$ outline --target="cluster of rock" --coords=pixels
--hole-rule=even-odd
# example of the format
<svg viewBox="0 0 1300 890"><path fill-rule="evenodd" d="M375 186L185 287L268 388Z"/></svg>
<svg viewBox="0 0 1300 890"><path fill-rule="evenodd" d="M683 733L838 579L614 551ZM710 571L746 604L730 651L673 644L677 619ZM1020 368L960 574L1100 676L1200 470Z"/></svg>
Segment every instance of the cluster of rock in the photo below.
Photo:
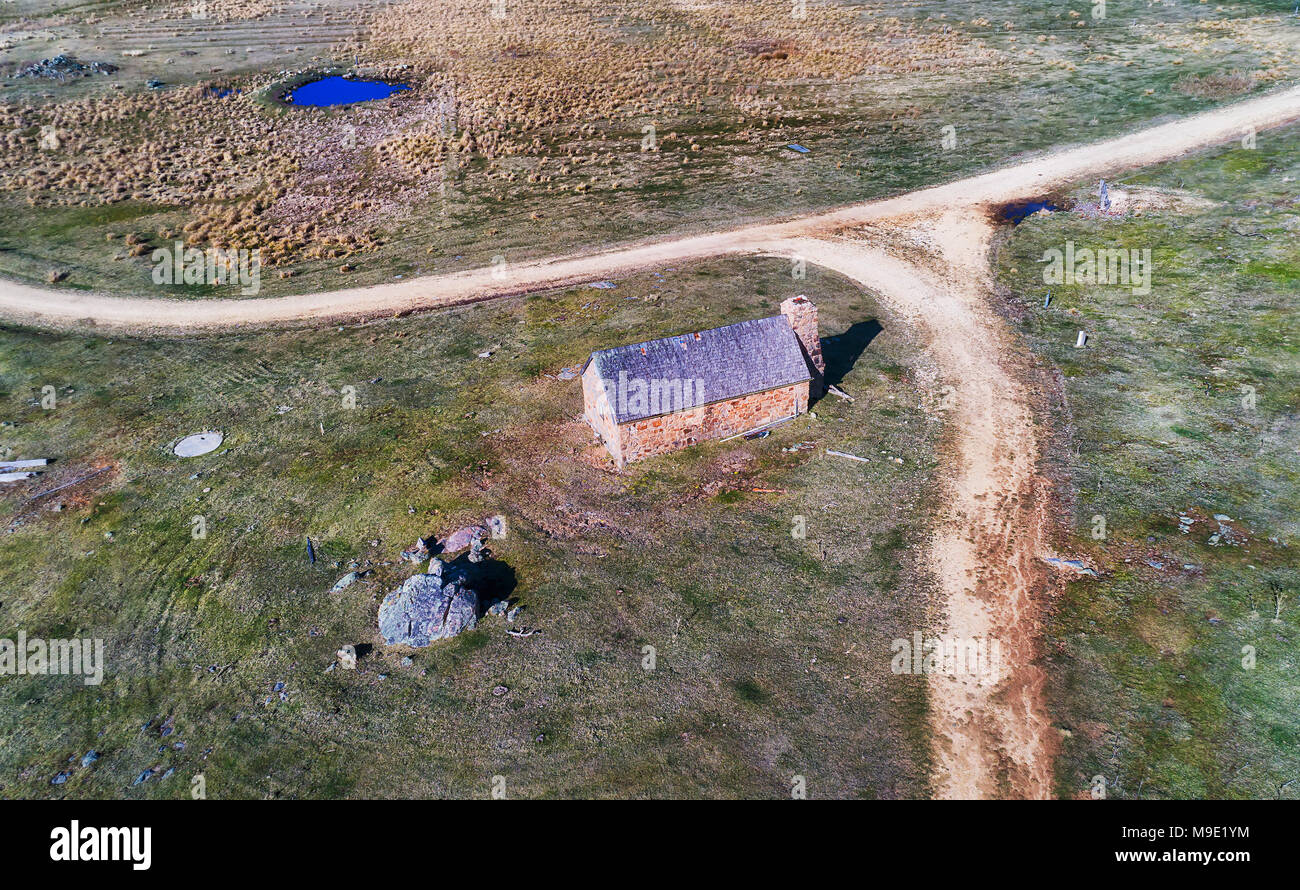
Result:
<svg viewBox="0 0 1300 890"><path fill-rule="evenodd" d="M70 77L82 77L100 74L113 74L118 70L118 66L105 62L93 61L88 64L84 64L63 53L51 59L45 59L22 68L12 75L14 78L35 77L61 80Z"/></svg>
<svg viewBox="0 0 1300 890"><path fill-rule="evenodd" d="M479 598L477 592L467 586L463 574L448 567L439 559L435 557L430 560L428 572L411 576L398 589L387 594L380 606L378 620L380 633L387 646L401 645L419 648L474 628L479 618Z"/></svg>
<svg viewBox="0 0 1300 890"><path fill-rule="evenodd" d="M504 538L506 534L505 518L501 516L488 517L481 525L463 527L451 533L440 541L430 538L420 538L412 548L402 551L401 558L406 561L414 563L421 563L427 560L436 552L447 554L457 553L468 548L470 561L477 563L483 559L483 541L488 538Z"/></svg>
<svg viewBox="0 0 1300 890"><path fill-rule="evenodd" d="M386 645L420 648L475 628L481 614L480 593L475 587L475 578L485 581L481 565L489 554L484 547L485 538L505 538L506 530L504 517L494 516L477 525L460 528L439 541L432 538L420 538L413 547L400 553L403 560L417 564L428 561L426 572L409 577L401 587L387 594L380 606L378 619L380 633ZM445 562L438 554L445 556L467 550L466 561Z"/></svg>

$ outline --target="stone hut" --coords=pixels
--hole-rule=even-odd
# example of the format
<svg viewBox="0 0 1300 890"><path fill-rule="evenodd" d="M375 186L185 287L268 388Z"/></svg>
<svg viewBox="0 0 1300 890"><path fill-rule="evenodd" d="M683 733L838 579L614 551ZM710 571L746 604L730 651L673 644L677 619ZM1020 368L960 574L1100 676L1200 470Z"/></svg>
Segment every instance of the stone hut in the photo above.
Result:
<svg viewBox="0 0 1300 890"><path fill-rule="evenodd" d="M783 301L780 315L733 324L708 330L593 352L582 370L584 415L618 465L692 445L704 440L725 438L757 430L807 411L809 399L822 395L824 370L815 305L803 295Z"/></svg>

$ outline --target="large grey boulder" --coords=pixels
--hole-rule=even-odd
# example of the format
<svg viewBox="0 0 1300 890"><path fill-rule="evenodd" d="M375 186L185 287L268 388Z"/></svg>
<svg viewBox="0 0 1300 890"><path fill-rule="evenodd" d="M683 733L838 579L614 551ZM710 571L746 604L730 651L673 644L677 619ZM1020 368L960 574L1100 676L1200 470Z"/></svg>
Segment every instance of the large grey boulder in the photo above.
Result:
<svg viewBox="0 0 1300 890"><path fill-rule="evenodd" d="M396 590L386 595L379 608L378 625L385 644L391 646L425 647L438 640L447 639L476 626L479 614L479 598L475 591L465 586L459 577L446 581L438 574L418 574L410 577Z"/></svg>

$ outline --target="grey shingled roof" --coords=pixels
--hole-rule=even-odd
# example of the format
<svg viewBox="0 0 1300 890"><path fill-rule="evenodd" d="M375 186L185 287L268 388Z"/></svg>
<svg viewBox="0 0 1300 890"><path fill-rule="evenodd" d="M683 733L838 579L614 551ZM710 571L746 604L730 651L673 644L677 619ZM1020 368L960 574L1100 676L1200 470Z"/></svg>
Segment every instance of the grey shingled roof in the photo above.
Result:
<svg viewBox="0 0 1300 890"><path fill-rule="evenodd" d="M702 381L703 403L708 404L810 380L811 375L799 341L784 316L778 316L746 321L700 332L681 335L593 352L588 364L594 363L597 375L617 387L621 371L630 380ZM636 405L619 404L616 397L612 406L619 424L665 413L652 405L641 411Z"/></svg>

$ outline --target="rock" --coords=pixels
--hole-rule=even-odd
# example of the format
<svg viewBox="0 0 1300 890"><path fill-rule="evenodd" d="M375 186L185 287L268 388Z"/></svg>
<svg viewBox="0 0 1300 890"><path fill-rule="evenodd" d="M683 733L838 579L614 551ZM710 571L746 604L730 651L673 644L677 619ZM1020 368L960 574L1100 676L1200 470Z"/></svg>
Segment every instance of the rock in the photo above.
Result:
<svg viewBox="0 0 1300 890"><path fill-rule="evenodd" d="M508 600L501 599L496 601L488 608L487 613L496 616L500 617L505 615L509 608Z"/></svg>
<svg viewBox="0 0 1300 890"><path fill-rule="evenodd" d="M506 618L508 622L513 623L519 614L522 607L516 606L507 611Z"/></svg>
<svg viewBox="0 0 1300 890"><path fill-rule="evenodd" d="M479 613L478 593L464 585L461 578L455 576L445 584L441 575L417 574L407 579L400 588L387 594L379 607L378 622L380 633L387 646L401 645L422 648L438 640L449 638L476 626Z"/></svg>
<svg viewBox="0 0 1300 890"><path fill-rule="evenodd" d="M65 54L61 54L51 59L46 59L23 68L13 75L14 78L35 77L61 80L70 77L79 77L114 73L118 70L117 66L107 62L93 61L88 64L84 64Z"/></svg>
<svg viewBox="0 0 1300 890"><path fill-rule="evenodd" d="M336 593L341 591L355 583L362 577L364 573L352 571L340 578L330 590Z"/></svg>
<svg viewBox="0 0 1300 890"><path fill-rule="evenodd" d="M82 757L80 763L83 768L88 767L93 763L100 759L101 755L95 750L90 750Z"/></svg>
<svg viewBox="0 0 1300 890"><path fill-rule="evenodd" d="M482 530L476 530L471 539L468 558L471 563L480 563L484 559L483 552L483 539Z"/></svg>
<svg viewBox="0 0 1300 890"><path fill-rule="evenodd" d="M481 536L487 531L479 526L467 526L456 531L447 536L442 542L443 550L448 554L455 553L470 547L476 532Z"/></svg>
<svg viewBox="0 0 1300 890"><path fill-rule="evenodd" d="M487 519L486 524L492 538L495 539L504 539L507 534L507 529L505 517L500 515L496 515Z"/></svg>
<svg viewBox="0 0 1300 890"><path fill-rule="evenodd" d="M406 561L414 563L420 563L430 558L430 553L429 542L423 538L419 538L414 546L407 550L402 551L401 558Z"/></svg>

